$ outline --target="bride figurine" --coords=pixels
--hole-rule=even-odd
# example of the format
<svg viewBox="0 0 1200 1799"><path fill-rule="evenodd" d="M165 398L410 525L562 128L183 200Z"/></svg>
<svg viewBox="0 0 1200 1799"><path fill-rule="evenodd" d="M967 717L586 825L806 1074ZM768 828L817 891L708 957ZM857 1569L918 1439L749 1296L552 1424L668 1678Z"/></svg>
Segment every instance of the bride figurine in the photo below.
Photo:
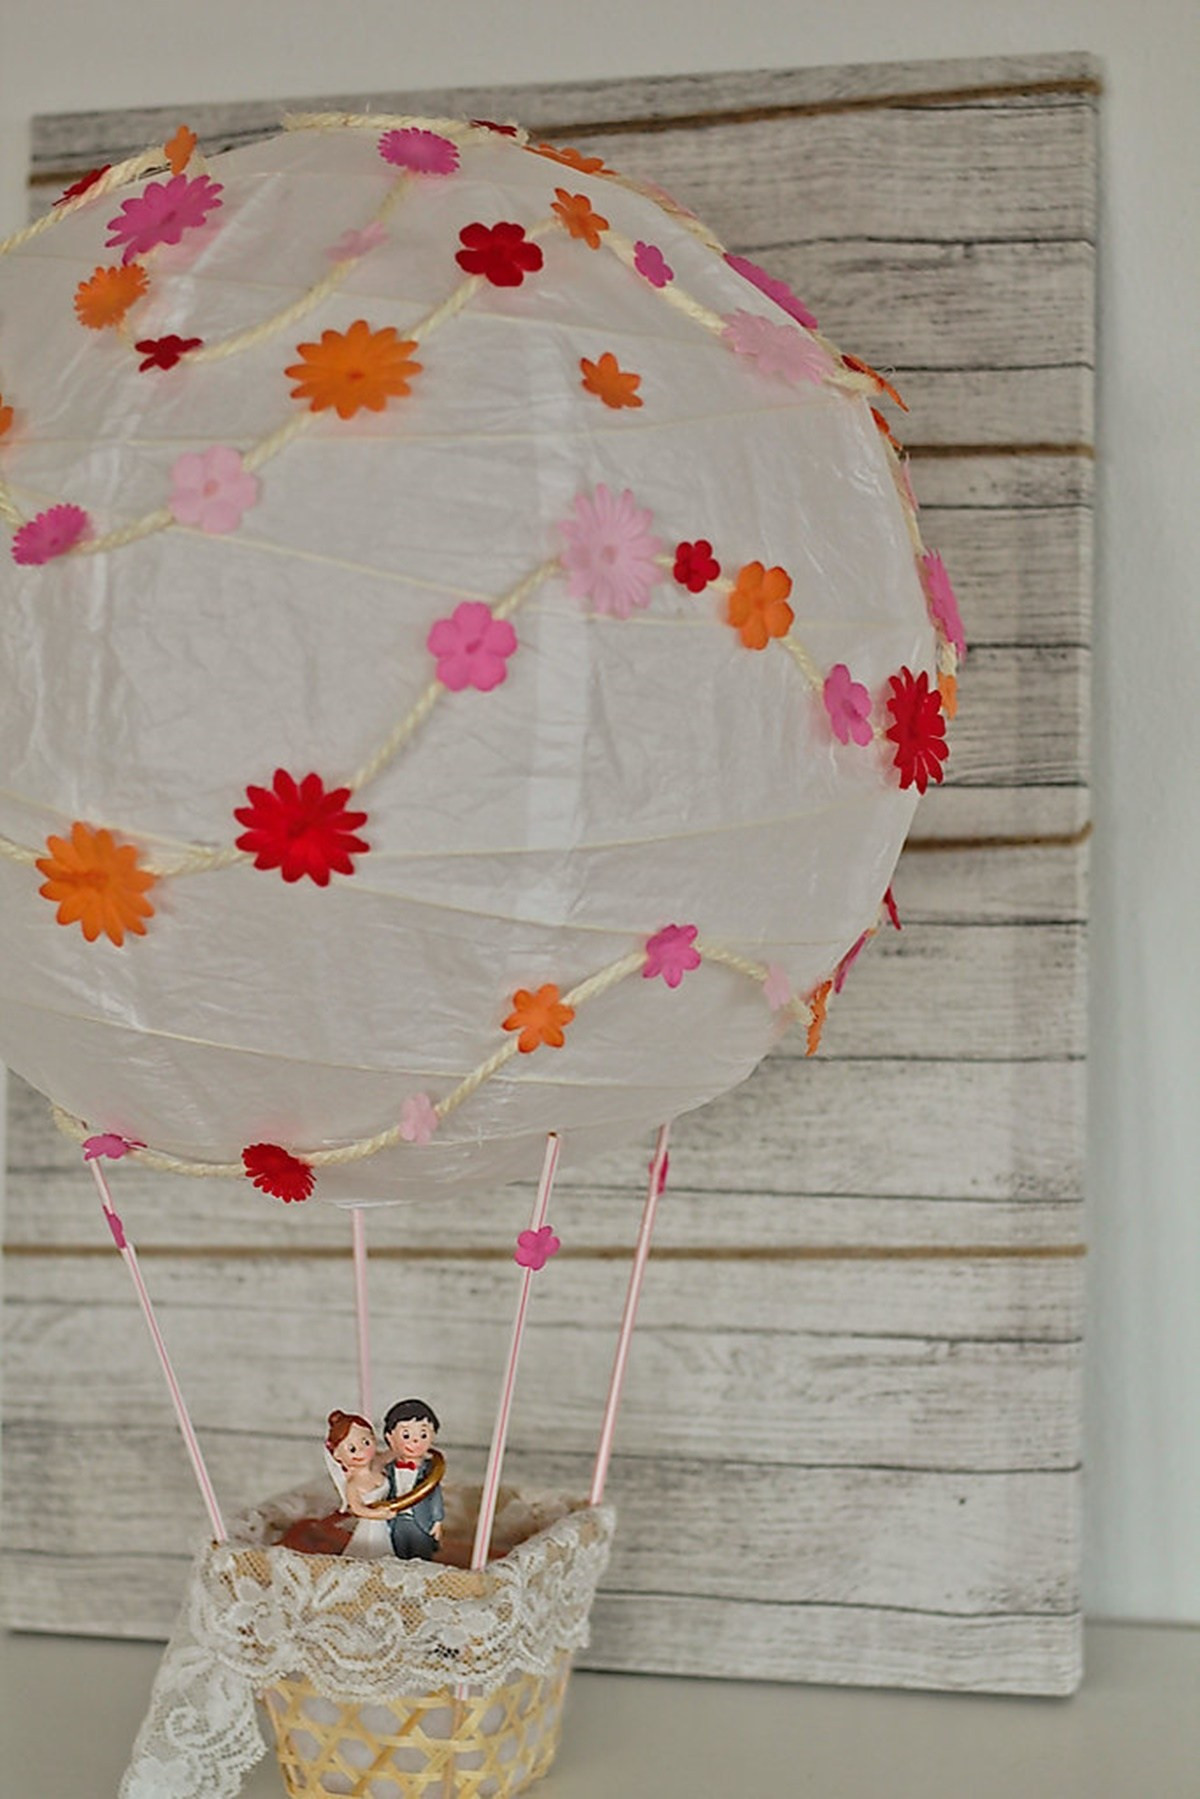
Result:
<svg viewBox="0 0 1200 1799"><path fill-rule="evenodd" d="M373 1508L388 1495L388 1482L375 1465L379 1450L373 1426L359 1415L336 1410L329 1414L325 1447L326 1462L344 1509L357 1521L342 1553L350 1557L373 1559L392 1555L389 1519Z"/></svg>

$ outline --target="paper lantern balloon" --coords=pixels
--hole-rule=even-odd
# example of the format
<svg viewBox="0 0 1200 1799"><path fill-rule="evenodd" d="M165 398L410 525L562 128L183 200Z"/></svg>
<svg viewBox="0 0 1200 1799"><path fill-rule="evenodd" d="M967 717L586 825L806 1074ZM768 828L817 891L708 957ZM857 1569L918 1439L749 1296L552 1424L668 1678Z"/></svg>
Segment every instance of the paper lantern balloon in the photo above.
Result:
<svg viewBox="0 0 1200 1799"><path fill-rule="evenodd" d="M126 1142L151 1165L237 1177L283 1199L407 1199L531 1172L550 1128L583 1153L700 1105L746 1077L789 1022L816 1037L837 971L873 928L919 792L941 778L959 627L944 570L921 544L905 470L872 408L881 378L831 345L790 290L721 246L683 209L592 159L481 124L321 119L200 164L186 142L93 179L0 259L0 512L11 536L0 580L1 1055L88 1131Z"/></svg>

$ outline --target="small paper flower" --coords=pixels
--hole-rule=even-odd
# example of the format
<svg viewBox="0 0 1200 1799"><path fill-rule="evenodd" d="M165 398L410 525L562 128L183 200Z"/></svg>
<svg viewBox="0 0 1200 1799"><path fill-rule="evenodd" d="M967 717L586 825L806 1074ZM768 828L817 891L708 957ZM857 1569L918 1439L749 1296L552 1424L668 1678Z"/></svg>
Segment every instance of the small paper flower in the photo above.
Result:
<svg viewBox="0 0 1200 1799"><path fill-rule="evenodd" d="M327 886L332 872L354 874L353 855L368 851L369 845L354 833L366 822L367 813L346 810L351 789L344 787L327 790L318 774L307 773L299 783L283 769L276 769L271 790L253 784L247 787L248 806L235 809L234 817L249 828L235 840L238 848L253 854L256 869L279 869L285 882L294 882L306 876L322 887Z"/></svg>
<svg viewBox="0 0 1200 1799"><path fill-rule="evenodd" d="M892 887L890 885L885 891L883 899L883 905L887 913L891 926L898 931L903 928L901 922Z"/></svg>
<svg viewBox="0 0 1200 1799"><path fill-rule="evenodd" d="M594 211L587 196L583 194L573 194L560 187L555 187L556 198L551 207L571 236L585 242L593 251L599 247L601 236L609 227L609 220Z"/></svg>
<svg viewBox="0 0 1200 1799"><path fill-rule="evenodd" d="M835 994L841 994L847 975L872 933L868 931L864 931L837 964L833 979L833 990Z"/></svg>
<svg viewBox="0 0 1200 1799"><path fill-rule="evenodd" d="M673 573L675 581L693 593L699 593L720 576L720 565L712 554L712 545L706 540L701 539L694 542L681 542L676 546Z"/></svg>
<svg viewBox="0 0 1200 1799"><path fill-rule="evenodd" d="M779 306L800 324L813 331L817 330L817 320L803 303L794 293L786 282L770 275L750 259L726 252L725 260L731 268Z"/></svg>
<svg viewBox="0 0 1200 1799"><path fill-rule="evenodd" d="M646 943L646 959L642 970L643 978L649 979L661 976L671 990L679 987L684 974L700 966L701 956L694 946L699 927L692 925L682 926L671 924L649 938Z"/></svg>
<svg viewBox="0 0 1200 1799"><path fill-rule="evenodd" d="M4 437L11 429L14 418L14 409L9 405L5 404L2 393L0 396L0 438Z"/></svg>
<svg viewBox="0 0 1200 1799"><path fill-rule="evenodd" d="M810 1020L807 1032L806 1047L806 1058L815 1055L820 1043L826 1016L828 999L832 988L832 982L827 980L816 989L809 999Z"/></svg>
<svg viewBox="0 0 1200 1799"><path fill-rule="evenodd" d="M260 487L258 477L246 470L241 452L228 446L215 446L205 452L186 452L175 461L171 469L172 491L168 504L175 522L212 534L226 534L238 528L245 511L257 503Z"/></svg>
<svg viewBox="0 0 1200 1799"><path fill-rule="evenodd" d="M454 173L459 168L460 158L458 148L450 139L424 128L406 127L385 132L378 142L379 155L388 163L419 174L442 176Z"/></svg>
<svg viewBox="0 0 1200 1799"><path fill-rule="evenodd" d="M388 234L382 222L376 220L360 229L348 228L336 242L327 249L326 254L331 260L340 261L360 258L386 240Z"/></svg>
<svg viewBox="0 0 1200 1799"><path fill-rule="evenodd" d="M84 1140L82 1147L83 1160L102 1158L120 1160L134 1150L144 1148L144 1144L116 1133L101 1133L90 1136Z"/></svg>
<svg viewBox="0 0 1200 1799"><path fill-rule="evenodd" d="M141 194L124 202L118 215L108 222L110 234L106 241L107 247L124 246L124 260L128 262L162 244L173 245L179 243L185 231L204 224L209 213L222 204L222 186L204 175L194 177L178 174L165 182L151 182Z"/></svg>
<svg viewBox="0 0 1200 1799"><path fill-rule="evenodd" d="M870 409L871 416L878 430L899 457L903 452L903 445L893 432L887 418L873 405Z"/></svg>
<svg viewBox="0 0 1200 1799"><path fill-rule="evenodd" d="M173 175L178 176L183 173L195 150L198 141L195 133L185 124L181 123L171 138L167 140L164 146L164 152Z"/></svg>
<svg viewBox="0 0 1200 1799"><path fill-rule="evenodd" d="M146 270L135 261L121 265L96 268L92 276L78 284L74 299L74 308L79 322L87 328L97 330L120 324L130 307L147 293L149 283Z"/></svg>
<svg viewBox="0 0 1200 1799"><path fill-rule="evenodd" d="M843 745L852 739L856 744L864 746L872 741L873 729L870 720L871 704L869 690L863 685L852 680L848 667L844 664L837 664L830 671L824 682L823 693L824 704L834 734Z"/></svg>
<svg viewBox="0 0 1200 1799"><path fill-rule="evenodd" d="M407 1097L403 1102L401 1110L400 1135L404 1141L418 1145L425 1145L430 1141L438 1128L439 1120L435 1107L428 1094L422 1092Z"/></svg>
<svg viewBox="0 0 1200 1799"><path fill-rule="evenodd" d="M937 678L937 685L946 719L951 722L957 714L957 681L954 675L939 671Z"/></svg>
<svg viewBox="0 0 1200 1799"><path fill-rule="evenodd" d="M326 328L319 341L296 346L302 361L288 366L284 374L297 381L290 397L308 401L311 412L334 409L342 420L352 418L360 409L382 412L391 398L408 395L412 379L423 367L409 356L417 347L415 340L400 340L395 327L389 326L373 332L365 320L355 320L344 333Z"/></svg>
<svg viewBox="0 0 1200 1799"><path fill-rule="evenodd" d="M928 551L921 559L925 589L931 615L960 659L965 656L967 648L957 599L941 556Z"/></svg>
<svg viewBox="0 0 1200 1799"><path fill-rule="evenodd" d="M774 1013L791 1003L792 996L789 976L785 968L777 962L768 965L766 978L763 983L763 994L767 1004Z"/></svg>
<svg viewBox="0 0 1200 1799"><path fill-rule="evenodd" d="M611 409L640 408L644 403L636 391L641 381L640 375L620 368L616 358L611 352L603 352L597 362L581 357L580 364L582 376L581 386L588 392L597 396Z"/></svg>
<svg viewBox="0 0 1200 1799"><path fill-rule="evenodd" d="M876 391L886 394L901 410L907 412L909 408L895 387L868 363L859 358L848 353L842 353L841 360L844 366L852 371L865 375L874 384Z"/></svg>
<svg viewBox="0 0 1200 1799"><path fill-rule="evenodd" d="M821 381L831 368L831 359L822 346L790 325L778 324L760 316L739 310L727 317L721 336L737 353L752 359L764 375L775 377L792 384Z"/></svg>
<svg viewBox="0 0 1200 1799"><path fill-rule="evenodd" d="M512 1011L503 1023L503 1029L508 1032L519 1031L518 1050L524 1054L531 1053L542 1045L558 1048L564 1045L564 1028L575 1016L574 1009L560 1000L559 988L554 984L545 984L535 993L520 988L512 996Z"/></svg>
<svg viewBox="0 0 1200 1799"><path fill-rule="evenodd" d="M610 173L601 157L589 156L570 146L557 146L546 143L526 146L531 152L569 167L580 173L589 174Z"/></svg>
<svg viewBox="0 0 1200 1799"><path fill-rule="evenodd" d="M517 649L517 636L510 622L495 618L486 602L467 601L459 604L450 616L437 620L428 633L425 645L437 659L437 680L450 691L458 692L470 686L486 693L506 680L508 659Z"/></svg>
<svg viewBox="0 0 1200 1799"><path fill-rule="evenodd" d="M661 250L656 246L638 239L635 245L634 268L648 283L657 289L661 289L673 280L674 270L667 264Z"/></svg>
<svg viewBox="0 0 1200 1799"><path fill-rule="evenodd" d="M628 488L615 497L604 484L598 484L592 496L579 495L573 504L573 516L561 524L566 543L562 558L569 575L568 591L572 597L590 599L597 612L624 618L649 604L651 591L660 576L656 561L663 545L652 532L653 515L637 506Z"/></svg>
<svg viewBox="0 0 1200 1799"><path fill-rule="evenodd" d="M930 689L928 675L923 671L916 676L905 666L897 674L889 677L890 695L885 703L893 722L884 735L895 745L893 764L899 771L901 789L914 785L922 795L930 779L937 783L943 780L943 763L950 753L945 738L945 721L939 692Z"/></svg>
<svg viewBox="0 0 1200 1799"><path fill-rule="evenodd" d="M527 239L524 227L517 223L502 221L490 227L479 222L468 224L458 233L463 247L456 255L456 261L465 272L481 276L495 286L514 287L522 284L527 273L542 269L544 258L540 247Z"/></svg>
<svg viewBox="0 0 1200 1799"><path fill-rule="evenodd" d="M549 1226L545 1225L536 1230L528 1229L519 1233L514 1259L519 1266L534 1271L540 1271L551 1257L559 1252L561 1241Z"/></svg>
<svg viewBox="0 0 1200 1799"><path fill-rule="evenodd" d="M138 848L131 844L118 845L108 829L95 829L80 821L72 823L70 839L50 835L45 842L49 855L38 859L35 867L48 878L38 890L41 896L57 904L57 922L61 925L79 924L86 940L93 943L103 932L117 946L123 945L125 933L145 935L145 919L152 916L155 909L144 896L156 878L138 866Z"/></svg>
<svg viewBox="0 0 1200 1799"><path fill-rule="evenodd" d="M256 1188L287 1203L306 1201L314 1190L315 1178L312 1166L276 1144L260 1143L243 1148L242 1159L246 1174Z"/></svg>
<svg viewBox="0 0 1200 1799"><path fill-rule="evenodd" d="M92 524L89 516L82 508L71 504L59 504L37 515L18 529L13 538L11 548L13 560L22 566L41 565L70 551L83 539Z"/></svg>
<svg viewBox="0 0 1200 1799"><path fill-rule="evenodd" d="M63 191L53 204L57 207L83 195L99 182L108 171L111 165L103 165L85 172Z"/></svg>
<svg viewBox="0 0 1200 1799"><path fill-rule="evenodd" d="M763 562L755 561L739 569L734 589L727 600L727 622L738 630L743 644L752 650L763 650L770 639L786 636L794 620L794 612L786 600L792 589L791 579L781 567L764 568Z"/></svg>
<svg viewBox="0 0 1200 1799"><path fill-rule="evenodd" d="M152 369L169 370L175 367L189 352L202 346L202 339L197 337L185 338L172 333L160 338L138 340L135 344L135 350L144 358L139 364L139 371L144 372Z"/></svg>
<svg viewBox="0 0 1200 1799"><path fill-rule="evenodd" d="M519 127L510 123L499 123L485 118L473 118L469 122L473 127L486 129L496 134L503 135L511 138L519 136Z"/></svg>

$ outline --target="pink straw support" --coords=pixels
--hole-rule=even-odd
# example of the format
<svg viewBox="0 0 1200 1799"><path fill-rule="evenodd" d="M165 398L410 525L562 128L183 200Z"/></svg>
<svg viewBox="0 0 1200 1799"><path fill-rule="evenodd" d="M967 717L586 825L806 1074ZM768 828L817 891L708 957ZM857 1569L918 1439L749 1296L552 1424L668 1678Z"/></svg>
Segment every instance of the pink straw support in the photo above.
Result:
<svg viewBox="0 0 1200 1799"><path fill-rule="evenodd" d="M361 1208L355 1207L351 1212L359 1381L360 1414L369 1420L372 1416L370 1333L367 1278L367 1256L364 1213Z"/></svg>
<svg viewBox="0 0 1200 1799"><path fill-rule="evenodd" d="M170 1394L178 1422L209 1517L215 1542L226 1541L226 1532L216 1496L191 1419L159 1328L151 1299L140 1272L134 1247L126 1238L121 1220L114 1207L109 1189L98 1160L92 1159L90 1164L110 1231L129 1272Z"/></svg>
<svg viewBox="0 0 1200 1799"><path fill-rule="evenodd" d="M643 1211L610 1380L589 1499L590 1504L599 1505L603 1498L628 1359L660 1195L665 1185L667 1155L670 1126L667 1122L659 1130L654 1153L651 1161L647 1197Z"/></svg>

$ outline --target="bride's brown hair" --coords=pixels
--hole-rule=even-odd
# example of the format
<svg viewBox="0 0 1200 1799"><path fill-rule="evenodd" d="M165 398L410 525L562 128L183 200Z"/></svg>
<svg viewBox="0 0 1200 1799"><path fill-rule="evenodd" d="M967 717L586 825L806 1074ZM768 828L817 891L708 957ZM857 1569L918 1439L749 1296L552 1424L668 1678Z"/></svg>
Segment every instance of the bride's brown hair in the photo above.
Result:
<svg viewBox="0 0 1200 1799"><path fill-rule="evenodd" d="M340 1410L334 1410L328 1415L327 1428L326 1447L332 1452L345 1437L353 1426L358 1425L374 1434L374 1428L370 1421L357 1414L349 1414Z"/></svg>

